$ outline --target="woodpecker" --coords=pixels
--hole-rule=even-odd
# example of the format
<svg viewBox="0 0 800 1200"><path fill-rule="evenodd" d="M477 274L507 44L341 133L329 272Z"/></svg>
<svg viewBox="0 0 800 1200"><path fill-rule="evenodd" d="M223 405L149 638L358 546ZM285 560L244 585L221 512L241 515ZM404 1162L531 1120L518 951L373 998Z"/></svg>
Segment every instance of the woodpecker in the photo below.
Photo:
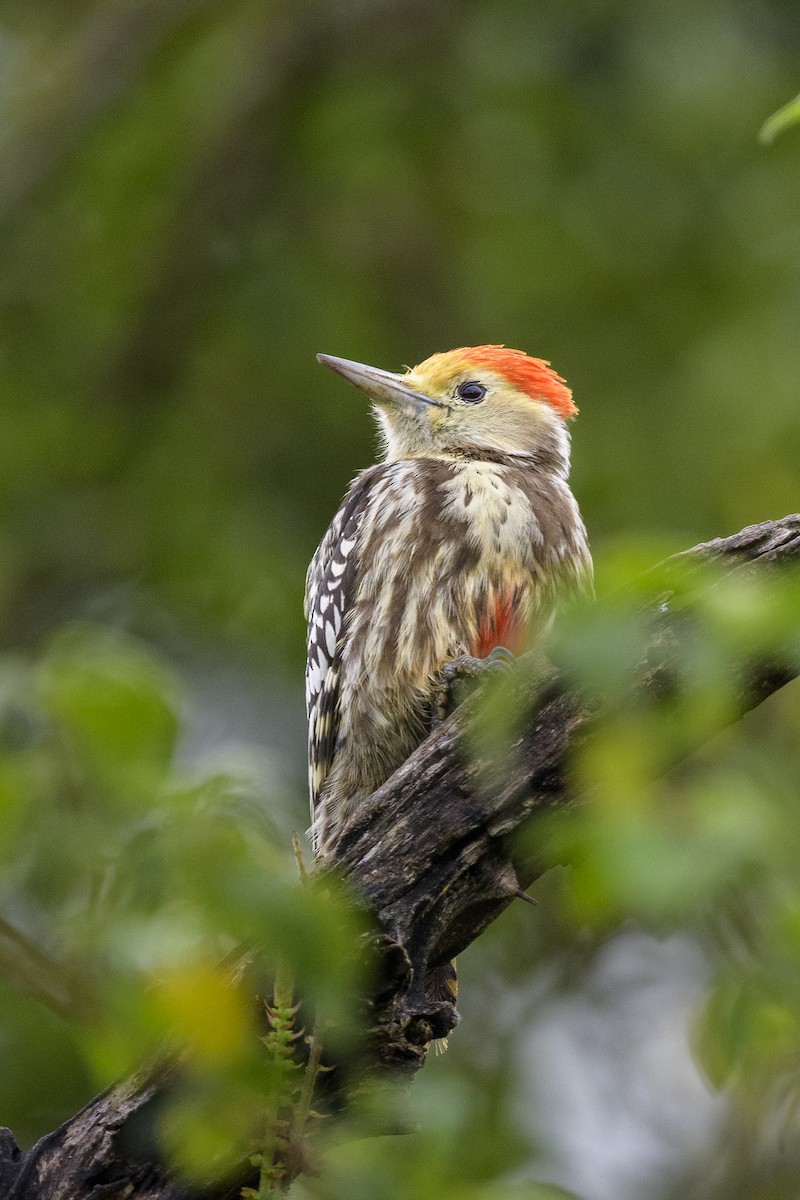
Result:
<svg viewBox="0 0 800 1200"><path fill-rule="evenodd" d="M308 633L307 692L312 843L319 858L328 858L343 827L361 801L378 788L423 740L430 727L432 703L445 666L465 655L483 659L499 646L519 654L546 629L562 596L591 589L592 565L584 524L568 483L570 440L566 422L577 413L570 390L548 362L500 345L439 352L401 375L321 353L317 359L370 397L383 443L383 460L357 475L311 561L306 582Z"/></svg>

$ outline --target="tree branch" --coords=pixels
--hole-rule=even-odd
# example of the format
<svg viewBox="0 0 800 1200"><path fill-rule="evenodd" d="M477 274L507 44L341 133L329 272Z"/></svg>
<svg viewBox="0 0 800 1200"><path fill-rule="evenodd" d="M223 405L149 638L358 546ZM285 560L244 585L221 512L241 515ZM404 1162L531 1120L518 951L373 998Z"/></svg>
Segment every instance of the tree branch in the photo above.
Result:
<svg viewBox="0 0 800 1200"><path fill-rule="evenodd" d="M474 753L474 703L461 706L351 818L337 846L335 865L366 899L396 957L401 948L407 957L405 979L377 1014L377 1058L388 1066L414 1071L424 1063L427 1040L447 1034L457 1020L452 1005L426 993L427 972L464 950L549 864L519 846L526 825L545 810L564 807L576 800L569 781L568 760L602 712L591 699L569 690L553 671L544 677L517 670L510 710L529 715L518 738L508 740L491 759ZM743 572L760 574L800 559L800 514L746 528L734 535L698 545L673 559L690 572L695 561L701 586L710 586L702 567L713 562L725 572L720 581ZM662 689L669 678L686 613L673 613L668 594L652 610L652 637L637 682L643 690ZM740 716L800 674L800 665L730 661L729 667Z"/></svg>
<svg viewBox="0 0 800 1200"><path fill-rule="evenodd" d="M552 671L535 679L521 667L512 673L513 711L529 715L519 732L491 753L474 753L475 699L469 701L433 733L383 787L364 803L344 830L334 863L374 915L385 968L378 993L369 999L374 1023L370 1037L370 1060L381 1069L410 1074L424 1063L428 1042L449 1032L457 1019L452 1005L432 985L431 972L470 944L545 866L520 845L517 836L537 814L575 802L567 762L602 712L601 704L569 690ZM78 1200L103 1186L103 1195L172 1200L187 1196L156 1157L152 1116L165 1082L151 1077L124 1084L99 1098L26 1154L19 1153L9 1133L0 1134L0 1194L14 1200L67 1197ZM800 558L800 514L746 528L734 536L699 545L677 558L690 569L698 563L698 587L709 586L700 569L702 562L715 562L727 577L742 572L760 574ZM671 680L671 659L686 611L673 612L668 593L653 610L653 634L639 672L638 686L645 692L661 689ZM754 664L745 657L729 664L742 714L800 673L798 663ZM230 1181L204 1193L208 1198L234 1196L243 1179L233 1186Z"/></svg>

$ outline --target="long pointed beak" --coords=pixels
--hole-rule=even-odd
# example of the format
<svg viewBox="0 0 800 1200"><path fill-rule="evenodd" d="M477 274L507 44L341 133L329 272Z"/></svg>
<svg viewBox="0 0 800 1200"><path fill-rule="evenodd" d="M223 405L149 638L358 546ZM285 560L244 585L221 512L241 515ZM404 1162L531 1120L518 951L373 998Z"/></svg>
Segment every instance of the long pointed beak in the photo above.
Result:
<svg viewBox="0 0 800 1200"><path fill-rule="evenodd" d="M441 408L445 406L439 402L410 387L406 377L353 361L323 354L317 354L317 360L337 373L360 389L376 403L380 404L385 403L404 406L423 404Z"/></svg>

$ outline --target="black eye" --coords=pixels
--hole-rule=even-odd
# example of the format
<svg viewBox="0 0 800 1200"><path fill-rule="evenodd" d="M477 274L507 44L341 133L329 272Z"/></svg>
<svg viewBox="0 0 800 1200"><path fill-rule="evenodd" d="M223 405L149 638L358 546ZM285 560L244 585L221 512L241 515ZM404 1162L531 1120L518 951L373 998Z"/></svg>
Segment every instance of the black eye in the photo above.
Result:
<svg viewBox="0 0 800 1200"><path fill-rule="evenodd" d="M457 396L462 400L469 403L478 403L485 397L487 390L485 386L476 381L468 381L459 385L457 389Z"/></svg>

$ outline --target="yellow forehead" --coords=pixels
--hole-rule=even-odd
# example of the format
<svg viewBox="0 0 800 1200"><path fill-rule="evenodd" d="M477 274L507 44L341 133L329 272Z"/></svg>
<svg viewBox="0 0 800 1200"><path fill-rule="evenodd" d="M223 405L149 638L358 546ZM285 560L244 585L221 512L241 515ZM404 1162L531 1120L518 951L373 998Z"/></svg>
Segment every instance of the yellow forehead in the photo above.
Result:
<svg viewBox="0 0 800 1200"><path fill-rule="evenodd" d="M424 380L427 386L438 391L446 388L454 381L460 378L465 378L471 374L477 373L478 368L477 364L471 364L461 350L436 353L413 368L411 373L420 380Z"/></svg>

